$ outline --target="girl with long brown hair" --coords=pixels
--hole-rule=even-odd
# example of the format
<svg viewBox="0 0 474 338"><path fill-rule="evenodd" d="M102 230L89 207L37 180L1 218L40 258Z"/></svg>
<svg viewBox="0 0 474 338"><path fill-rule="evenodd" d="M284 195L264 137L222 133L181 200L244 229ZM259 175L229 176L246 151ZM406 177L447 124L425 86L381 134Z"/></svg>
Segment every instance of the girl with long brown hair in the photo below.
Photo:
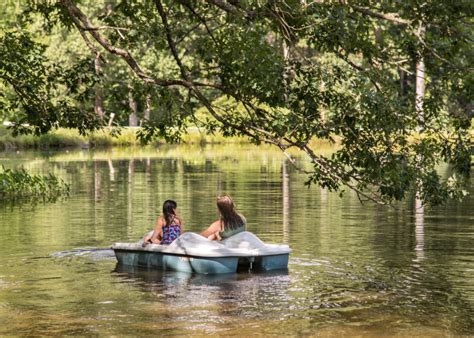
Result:
<svg viewBox="0 0 474 338"><path fill-rule="evenodd" d="M246 220L244 216L240 214L236 211L235 206L230 196L226 195L222 195L217 198L217 207L220 215L219 219L212 223L206 230L201 233L201 235L211 240L219 240L228 238L238 233L246 230Z"/></svg>

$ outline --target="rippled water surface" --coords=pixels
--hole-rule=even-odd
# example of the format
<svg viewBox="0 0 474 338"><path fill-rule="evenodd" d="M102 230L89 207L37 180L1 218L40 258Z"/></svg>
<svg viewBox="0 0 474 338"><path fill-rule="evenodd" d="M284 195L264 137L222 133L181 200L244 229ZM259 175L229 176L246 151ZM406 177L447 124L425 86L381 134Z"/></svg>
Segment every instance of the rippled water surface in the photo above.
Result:
<svg viewBox="0 0 474 338"><path fill-rule="evenodd" d="M38 173L53 172L71 184L71 198L52 204L0 204L0 335L84 335L213 334L252 335L256 334L349 335L412 335L435 336L451 334L474 334L474 199L471 195L463 202L417 212L411 199L395 208L361 205L356 195L346 192L342 197L318 188L304 186L305 176L292 168L278 151L240 145L192 147L181 146L131 151L117 149L105 152L80 151L49 153L0 154L0 161L7 167L24 166ZM187 231L199 231L216 218L215 196L224 191L233 196L238 208L247 218L250 230L267 242L288 244L293 248L288 271L273 273L243 273L219 276L192 275L174 272L149 271L117 265L109 246L115 241L136 241L152 226L165 199L176 199Z"/></svg>

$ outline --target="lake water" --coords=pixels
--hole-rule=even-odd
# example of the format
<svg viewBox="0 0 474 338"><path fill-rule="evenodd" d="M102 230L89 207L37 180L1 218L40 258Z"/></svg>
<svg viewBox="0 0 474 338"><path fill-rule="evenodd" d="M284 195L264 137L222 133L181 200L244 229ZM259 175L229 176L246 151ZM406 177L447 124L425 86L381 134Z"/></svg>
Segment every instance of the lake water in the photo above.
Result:
<svg viewBox="0 0 474 338"><path fill-rule="evenodd" d="M51 204L0 204L0 335L182 335L186 334L247 335L263 334L286 335L413 335L434 336L454 334L474 334L474 191L470 188L471 195L464 202L416 211L412 198L394 208L360 204L356 195L348 191L341 197L314 186L309 189L304 185L305 176L294 169L277 150L246 145L223 145L203 147L180 146L151 149L38 153L0 153L0 161L7 167L23 166L36 173L55 173L71 184L71 198ZM292 249L288 271L275 273L243 273L220 276L191 275L173 272L149 271L119 266L109 248L114 241L136 241L152 227L165 199L175 199L187 231L200 231L217 218L215 197L223 191L233 196L239 211L246 216L250 230L267 242L289 244Z"/></svg>

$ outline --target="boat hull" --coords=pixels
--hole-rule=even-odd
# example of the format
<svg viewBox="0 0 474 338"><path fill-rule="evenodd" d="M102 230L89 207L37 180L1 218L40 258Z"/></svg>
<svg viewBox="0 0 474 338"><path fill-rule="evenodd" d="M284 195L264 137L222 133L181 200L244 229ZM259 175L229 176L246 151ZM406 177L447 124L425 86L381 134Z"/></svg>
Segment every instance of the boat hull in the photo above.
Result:
<svg viewBox="0 0 474 338"><path fill-rule="evenodd" d="M192 272L204 274L219 274L236 272L238 263L238 257L214 257L208 258L166 254L155 252L151 252L119 250L115 250L115 254L119 263L121 264L135 266L141 266L149 268L158 268L164 270L168 270L186 272L192 273Z"/></svg>
<svg viewBox="0 0 474 338"><path fill-rule="evenodd" d="M256 270L263 271L268 271L286 269L288 266L289 259L289 255L287 254L280 254L282 255L261 256L256 258L256 262L254 263L255 267Z"/></svg>
<svg viewBox="0 0 474 338"><path fill-rule="evenodd" d="M138 266L163 270L169 270L205 274L218 274L233 273L240 269L264 271L287 269L289 254L291 250L287 245L265 244L253 234L249 232L241 232L223 241L211 241L204 237L192 232L183 234L169 245L163 245L153 244L145 245L141 242L135 243L116 243L112 246L119 264L130 266Z"/></svg>

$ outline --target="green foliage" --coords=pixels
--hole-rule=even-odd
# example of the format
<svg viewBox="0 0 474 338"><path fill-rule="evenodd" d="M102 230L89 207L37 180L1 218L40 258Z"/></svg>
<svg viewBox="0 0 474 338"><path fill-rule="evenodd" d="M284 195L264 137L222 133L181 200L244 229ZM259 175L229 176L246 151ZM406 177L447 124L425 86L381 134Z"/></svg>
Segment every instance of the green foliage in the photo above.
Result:
<svg viewBox="0 0 474 338"><path fill-rule="evenodd" d="M51 174L45 176L29 174L24 168L17 170L6 169L2 166L0 173L0 200L9 200L23 198L41 199L44 201L54 201L60 196L69 196L70 186L61 179Z"/></svg>
<svg viewBox="0 0 474 338"><path fill-rule="evenodd" d="M82 133L98 128L98 119L86 106L91 97L91 91L90 87L94 84L95 76L89 72L90 62L86 60L79 60L68 68L49 63L44 54L45 46L36 42L25 32L6 32L0 39L0 79L14 91L15 95L0 93L0 109L7 113L16 112L14 119L14 135L32 133L38 135L58 127L78 128Z"/></svg>
<svg viewBox="0 0 474 338"><path fill-rule="evenodd" d="M226 25L224 29L218 30L216 37L217 43L214 54L213 61L219 68L219 76L224 86L236 96L249 100L255 99L259 101L275 106L282 103L284 90L284 64L283 57L275 52L275 48L269 44L265 38L267 31L264 27L257 25L243 25L238 23Z"/></svg>
<svg viewBox="0 0 474 338"><path fill-rule="evenodd" d="M339 190L345 185L356 191L361 198L383 203L399 200L416 191L426 202L439 203L456 194L470 170L468 131L472 117L472 8L469 2L410 1L398 2L337 1L305 2L295 0L277 1L235 1L201 2L157 0L149 1L132 0L115 2L84 0L80 1L62 0L52 3L25 0L20 24L6 19L7 31L0 38L0 85L4 90L0 99L7 116L15 116L15 131L42 133L59 126L75 127L84 132L97 129L104 121L93 113L94 100L101 97L105 112L115 112L117 125L125 125L133 105L143 122L137 136L146 143L160 137L168 142L179 142L193 123L211 134L218 132L227 137L244 136L256 143L267 142L285 150L295 148L307 154L314 168L308 174L308 184L316 183L331 190ZM425 63L425 88L422 112L415 103L416 63ZM312 141L316 138L329 142L340 140L338 150L330 156L319 155ZM435 170L440 161L449 162L458 174L455 179L442 179ZM72 45L81 36L90 53ZM47 41L39 40L40 32L53 37ZM102 61L93 67L95 58Z"/></svg>

